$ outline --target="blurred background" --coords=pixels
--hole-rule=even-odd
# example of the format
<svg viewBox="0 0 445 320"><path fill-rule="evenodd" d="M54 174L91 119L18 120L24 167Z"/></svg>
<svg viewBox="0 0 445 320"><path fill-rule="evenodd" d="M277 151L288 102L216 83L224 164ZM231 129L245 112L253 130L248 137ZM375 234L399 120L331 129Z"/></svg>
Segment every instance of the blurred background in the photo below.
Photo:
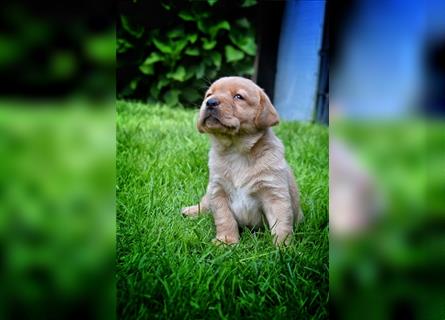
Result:
<svg viewBox="0 0 445 320"><path fill-rule="evenodd" d="M329 2L330 18L333 22L332 43L330 53L331 67L330 86L332 90L330 97L330 273L331 317L341 319L443 319L445 315L445 279L443 271L445 267L445 119L445 6L443 1L347 1Z"/></svg>
<svg viewBox="0 0 445 320"><path fill-rule="evenodd" d="M222 76L235 75L247 77L257 82L268 93L283 119L328 123L328 27L325 1L258 1L254 0L232 1L177 1L163 0L158 2L140 1L118 1L119 18L117 22L117 99L137 100L149 103L164 103L168 105L195 108L201 104L203 95L210 83Z"/></svg>
<svg viewBox="0 0 445 320"><path fill-rule="evenodd" d="M68 319L113 318L115 301L114 269L115 225L114 193L115 119L114 113L115 81L115 38L113 4L105 1L92 4L64 2L25 2L2 2L0 24L0 162L0 319Z"/></svg>
<svg viewBox="0 0 445 320"><path fill-rule="evenodd" d="M251 77L268 91L283 118L328 123L327 102L330 98L330 222L331 234L330 263L331 317L343 319L444 319L445 209L445 134L443 119L445 102L445 68L444 64L445 12L443 1L342 1L329 1L204 1L178 2L118 1L118 18L113 2L77 3L4 3L0 17L0 75L2 79L0 106L0 312L0 318L114 318L114 250L115 244L114 173L115 133L114 98L153 101L196 108L208 83L221 75L236 74Z"/></svg>

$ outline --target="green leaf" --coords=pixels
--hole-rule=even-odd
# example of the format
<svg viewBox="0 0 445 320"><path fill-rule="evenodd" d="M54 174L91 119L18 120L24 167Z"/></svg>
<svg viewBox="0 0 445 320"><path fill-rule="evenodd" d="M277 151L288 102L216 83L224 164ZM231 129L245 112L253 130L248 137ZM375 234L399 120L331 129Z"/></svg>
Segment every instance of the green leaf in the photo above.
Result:
<svg viewBox="0 0 445 320"><path fill-rule="evenodd" d="M201 63L197 65L193 65L188 68L188 73L190 74L194 74L197 80L203 77L205 69L205 64L206 63L202 62Z"/></svg>
<svg viewBox="0 0 445 320"><path fill-rule="evenodd" d="M188 72L188 69L186 73L185 80L183 81L186 81L194 77L195 75L195 73L193 72Z"/></svg>
<svg viewBox="0 0 445 320"><path fill-rule="evenodd" d="M252 56L255 56L256 54L257 47L255 42L253 38L252 37L248 37L246 41L246 42L241 44L240 47L243 51Z"/></svg>
<svg viewBox="0 0 445 320"><path fill-rule="evenodd" d="M217 74L217 70L213 70L215 69L211 70L208 70L207 74L206 72L206 76L208 79L212 79L216 78Z"/></svg>
<svg viewBox="0 0 445 320"><path fill-rule="evenodd" d="M229 45L226 45L225 48L226 61L229 62L239 61L239 60L243 59L245 55L244 54L242 51L238 50L233 47Z"/></svg>
<svg viewBox="0 0 445 320"><path fill-rule="evenodd" d="M216 40L209 40L205 38L202 38L203 44L203 48L206 50L210 50L214 48L216 46L217 42Z"/></svg>
<svg viewBox="0 0 445 320"><path fill-rule="evenodd" d="M117 41L117 52L119 53L123 53L127 51L129 49L134 47L133 45L124 39L118 38Z"/></svg>
<svg viewBox="0 0 445 320"><path fill-rule="evenodd" d="M249 7L253 6L257 4L257 1L255 0L244 0L241 6L242 7Z"/></svg>
<svg viewBox="0 0 445 320"><path fill-rule="evenodd" d="M180 37L184 35L184 29L180 27L173 29L168 32L167 35L168 38L175 38Z"/></svg>
<svg viewBox="0 0 445 320"><path fill-rule="evenodd" d="M171 4L170 3L166 3L161 1L161 5L168 11L170 11L171 7Z"/></svg>
<svg viewBox="0 0 445 320"><path fill-rule="evenodd" d="M193 21L195 19L192 13L188 11L182 10L181 10L178 15L180 18L186 21Z"/></svg>
<svg viewBox="0 0 445 320"><path fill-rule="evenodd" d="M182 38L173 42L172 47L172 49L173 53L177 55L178 54L186 47L187 43L187 39L186 38Z"/></svg>
<svg viewBox="0 0 445 320"><path fill-rule="evenodd" d="M236 22L237 25L243 28L249 29L250 27L250 23L248 19L246 18L241 18L243 19L238 19Z"/></svg>
<svg viewBox="0 0 445 320"><path fill-rule="evenodd" d="M192 8L193 14L195 19L194 20L198 21L209 17L210 15L210 10L206 10L198 9L198 7L194 7Z"/></svg>
<svg viewBox="0 0 445 320"><path fill-rule="evenodd" d="M195 43L198 37L198 35L196 34L190 34L186 36L187 40L191 42L189 43L193 43L191 44Z"/></svg>
<svg viewBox="0 0 445 320"><path fill-rule="evenodd" d="M189 87L183 90L182 91L182 97L189 102L195 102L200 100L201 96L201 94L195 89Z"/></svg>
<svg viewBox="0 0 445 320"><path fill-rule="evenodd" d="M213 67L214 65L214 63L212 58L209 54L208 56L204 56L202 59L202 63L207 66Z"/></svg>
<svg viewBox="0 0 445 320"><path fill-rule="evenodd" d="M224 29L230 31L230 26L229 22L225 21L221 21L214 25L209 28L209 33L213 39L216 36L220 30Z"/></svg>
<svg viewBox="0 0 445 320"><path fill-rule="evenodd" d="M160 54L157 52L152 52L149 57L147 57L143 64L147 64L148 65L153 64L159 61L164 61L164 57Z"/></svg>
<svg viewBox="0 0 445 320"><path fill-rule="evenodd" d="M139 78L135 78L128 84L125 87L120 93L120 94L122 97L126 97L132 95L136 89L139 81L140 80Z"/></svg>
<svg viewBox="0 0 445 320"><path fill-rule="evenodd" d="M242 64L242 65L237 67L237 73L242 76L244 75L249 76L253 75L254 71L254 64L253 62L250 64Z"/></svg>
<svg viewBox="0 0 445 320"><path fill-rule="evenodd" d="M210 53L210 56L213 61L214 65L219 69L221 67L222 57L220 53L216 51L214 51Z"/></svg>
<svg viewBox="0 0 445 320"><path fill-rule="evenodd" d="M139 68L143 74L150 75L154 74L154 64L159 61L163 61L164 59L164 57L160 54L157 52L152 52L148 58L139 66Z"/></svg>
<svg viewBox="0 0 445 320"><path fill-rule="evenodd" d="M177 105L179 101L179 97L180 91L176 89L170 89L172 90L168 90L164 95L164 100L169 106L173 106Z"/></svg>
<svg viewBox="0 0 445 320"><path fill-rule="evenodd" d="M160 79L159 80L156 85L156 87L160 90L168 84L170 83L170 80L168 78L164 77Z"/></svg>
<svg viewBox="0 0 445 320"><path fill-rule="evenodd" d="M228 35L231 41L231 42L237 46L249 55L254 56L256 53L256 45L253 37L244 35L240 33L232 33Z"/></svg>
<svg viewBox="0 0 445 320"><path fill-rule="evenodd" d="M153 44L153 39L155 38L159 38L160 30L158 29L152 29L154 30L147 31L147 36L143 38L146 39L146 44Z"/></svg>
<svg viewBox="0 0 445 320"><path fill-rule="evenodd" d="M130 83L130 87L134 92L136 89L140 79L138 78L133 79Z"/></svg>
<svg viewBox="0 0 445 320"><path fill-rule="evenodd" d="M144 28L141 26L132 26L127 16L123 15L120 15L122 26L128 33L137 38L140 38L142 35L144 31Z"/></svg>
<svg viewBox="0 0 445 320"><path fill-rule="evenodd" d="M208 4L211 6L212 6L219 1L217 0L207 0Z"/></svg>
<svg viewBox="0 0 445 320"><path fill-rule="evenodd" d="M143 64L139 66L139 70L143 73L147 75L153 75L154 73L154 68L153 64Z"/></svg>
<svg viewBox="0 0 445 320"><path fill-rule="evenodd" d="M185 68L183 66L179 66L176 70L168 73L167 76L168 78L176 80L181 82L185 80L186 72Z"/></svg>
<svg viewBox="0 0 445 320"><path fill-rule="evenodd" d="M156 38L153 38L153 42L156 47L162 52L167 54L171 54L173 52L172 47L168 44L162 42Z"/></svg>
<svg viewBox="0 0 445 320"><path fill-rule="evenodd" d="M190 56L199 56L199 49L197 48L187 48L187 51L186 49L185 54L189 55Z"/></svg>
<svg viewBox="0 0 445 320"><path fill-rule="evenodd" d="M210 26L209 24L206 20L202 19L201 19L197 21L197 26L200 31L206 34L209 33Z"/></svg>
<svg viewBox="0 0 445 320"><path fill-rule="evenodd" d="M204 75L205 71L205 68L203 64L200 64L197 69L195 74L197 79L201 79Z"/></svg>
<svg viewBox="0 0 445 320"><path fill-rule="evenodd" d="M156 87L158 86L155 84L153 84L150 89L150 93L153 98L158 99L159 97L160 89Z"/></svg>

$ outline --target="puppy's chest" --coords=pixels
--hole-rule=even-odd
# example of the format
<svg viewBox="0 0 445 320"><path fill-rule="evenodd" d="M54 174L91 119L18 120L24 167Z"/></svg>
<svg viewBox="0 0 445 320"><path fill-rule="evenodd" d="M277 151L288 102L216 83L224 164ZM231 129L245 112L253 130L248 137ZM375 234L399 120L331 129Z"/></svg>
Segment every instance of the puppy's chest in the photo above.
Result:
<svg viewBox="0 0 445 320"><path fill-rule="evenodd" d="M237 161L228 165L222 177L221 183L228 197L229 205L237 220L240 225L249 226L255 226L259 224L261 220L261 204L255 193L255 189L254 180L251 175L252 169L247 162Z"/></svg>

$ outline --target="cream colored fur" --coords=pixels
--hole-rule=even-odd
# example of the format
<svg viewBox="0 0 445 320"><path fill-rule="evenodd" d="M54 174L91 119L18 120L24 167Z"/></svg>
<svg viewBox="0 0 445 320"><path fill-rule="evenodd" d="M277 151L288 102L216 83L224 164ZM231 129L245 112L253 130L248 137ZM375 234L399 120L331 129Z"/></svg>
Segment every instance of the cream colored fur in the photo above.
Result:
<svg viewBox="0 0 445 320"><path fill-rule="evenodd" d="M303 215L300 209L298 191L292 172L284 157L284 146L270 128L279 122L277 113L266 94L252 81L237 77L220 78L209 89L201 108L197 126L200 131L210 135L212 146L209 153L209 181L206 193L199 205L183 208L183 214L191 216L210 210L213 215L216 227L216 240L224 243L231 244L239 242L239 227L247 226L252 228L261 226L264 218L269 225L276 244L290 244L294 223L302 219ZM220 101L216 111L209 112L206 102L210 97ZM241 94L242 99L238 98L237 94Z"/></svg>

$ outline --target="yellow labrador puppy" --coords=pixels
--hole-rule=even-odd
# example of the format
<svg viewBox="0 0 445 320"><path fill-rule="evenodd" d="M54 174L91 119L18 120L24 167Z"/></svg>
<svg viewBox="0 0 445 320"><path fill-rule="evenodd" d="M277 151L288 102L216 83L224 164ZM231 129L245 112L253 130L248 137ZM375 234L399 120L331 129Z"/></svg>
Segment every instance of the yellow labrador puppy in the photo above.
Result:
<svg viewBox="0 0 445 320"><path fill-rule="evenodd" d="M239 243L239 227L247 226L253 228L261 225L265 216L277 244L290 243L294 222L304 218L299 203L298 190L291 170L284 157L284 148L282 143L269 127L279 124L279 115L263 90L250 80L239 77L224 77L213 83L206 93L200 112L197 127L201 133L207 133L211 139L212 145L209 155L209 181L206 193L199 204L182 209L182 214L189 216L197 215L202 211L212 211L216 227L216 240L228 244Z"/></svg>

